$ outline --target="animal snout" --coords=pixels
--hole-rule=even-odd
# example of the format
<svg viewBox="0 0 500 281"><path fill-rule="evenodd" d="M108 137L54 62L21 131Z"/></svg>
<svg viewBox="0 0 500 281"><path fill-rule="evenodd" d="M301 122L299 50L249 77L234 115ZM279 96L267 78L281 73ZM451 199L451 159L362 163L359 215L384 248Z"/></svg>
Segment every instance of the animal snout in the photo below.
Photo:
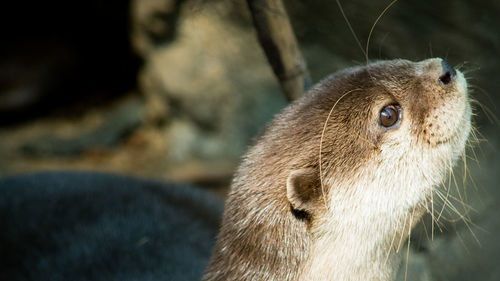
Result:
<svg viewBox="0 0 500 281"><path fill-rule="evenodd" d="M445 85L449 84L450 83L455 80L456 75L456 71L447 61L443 60L441 62L442 72L441 76L439 78L440 82Z"/></svg>

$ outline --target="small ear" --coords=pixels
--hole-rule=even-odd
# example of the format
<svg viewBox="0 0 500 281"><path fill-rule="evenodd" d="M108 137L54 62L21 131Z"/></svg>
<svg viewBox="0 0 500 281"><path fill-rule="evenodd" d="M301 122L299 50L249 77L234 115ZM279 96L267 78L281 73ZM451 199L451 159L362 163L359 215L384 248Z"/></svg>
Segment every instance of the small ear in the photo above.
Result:
<svg viewBox="0 0 500 281"><path fill-rule="evenodd" d="M314 210L314 206L317 201L319 193L318 190L319 184L319 180L318 175L316 169L310 168L305 168L291 171L287 179L287 197L291 205L295 210L304 211L310 213Z"/></svg>

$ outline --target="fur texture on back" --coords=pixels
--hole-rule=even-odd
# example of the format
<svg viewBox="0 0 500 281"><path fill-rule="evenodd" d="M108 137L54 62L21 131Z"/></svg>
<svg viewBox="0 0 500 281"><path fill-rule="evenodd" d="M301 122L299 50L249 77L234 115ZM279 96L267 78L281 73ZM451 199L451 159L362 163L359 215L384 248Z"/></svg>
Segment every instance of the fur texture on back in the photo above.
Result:
<svg viewBox="0 0 500 281"><path fill-rule="evenodd" d="M221 201L206 192L186 185L156 182L108 174L65 172L50 172L0 179L0 280L52 280L199 280L208 261L218 229L223 206Z"/></svg>

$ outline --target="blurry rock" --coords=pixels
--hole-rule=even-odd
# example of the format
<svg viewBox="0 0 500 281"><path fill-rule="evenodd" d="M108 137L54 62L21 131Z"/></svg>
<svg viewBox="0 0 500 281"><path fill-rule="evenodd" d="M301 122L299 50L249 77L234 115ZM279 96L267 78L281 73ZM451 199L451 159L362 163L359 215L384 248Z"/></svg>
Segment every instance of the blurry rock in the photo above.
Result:
<svg viewBox="0 0 500 281"><path fill-rule="evenodd" d="M130 8L131 18L131 36L132 44L136 52L142 56L146 56L151 49L158 45L167 43L175 38L178 19L182 0L131 0Z"/></svg>
<svg viewBox="0 0 500 281"><path fill-rule="evenodd" d="M61 156L76 156L85 151L111 148L118 145L136 129L142 124L143 106L143 102L137 98L132 98L123 102L116 107L112 108L108 113L103 116L101 124L89 131L78 131L78 135L66 136L64 137L51 134L44 135L29 141L21 146L22 152L28 156L60 157Z"/></svg>
<svg viewBox="0 0 500 281"><path fill-rule="evenodd" d="M241 154L245 151L251 140L263 127L266 122L286 104L285 99L278 86L262 52L250 24L244 25L232 24L230 16L232 11L231 6L219 2L200 10L193 11L192 7L187 5L182 10L177 39L170 44L158 46L148 54L141 76L140 84L146 96L165 103L168 117L166 130L168 134L168 158L172 163L181 164L189 159L198 159L206 162L209 170L211 161L225 159L237 163Z"/></svg>

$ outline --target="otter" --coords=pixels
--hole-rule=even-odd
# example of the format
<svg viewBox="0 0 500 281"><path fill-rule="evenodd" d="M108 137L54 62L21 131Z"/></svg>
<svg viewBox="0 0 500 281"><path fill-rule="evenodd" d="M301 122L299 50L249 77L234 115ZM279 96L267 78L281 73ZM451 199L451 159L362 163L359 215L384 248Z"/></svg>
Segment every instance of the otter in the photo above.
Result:
<svg viewBox="0 0 500 281"><path fill-rule="evenodd" d="M142 179L109 173L65 171L47 171L0 178L0 254L0 280L19 281L69 280L76 281L105 281L168 280L185 281L200 280L209 258L219 226L224 202L212 194L189 184Z"/></svg>
<svg viewBox="0 0 500 281"><path fill-rule="evenodd" d="M222 203L205 191L180 184L159 182L92 172L48 172L0 179L0 257L0 280L217 280L393 280L400 259L397 253L412 227L427 209L432 194L463 150L470 130L471 111L465 78L444 60L437 58L418 62L403 60L381 61L340 71L320 82L310 91L279 114L249 151L236 174L222 215Z"/></svg>
<svg viewBox="0 0 500 281"><path fill-rule="evenodd" d="M442 59L434 58L417 62L402 59L377 62L344 70L329 76L276 117L246 155L234 178L225 207L221 229L203 280L393 280L400 260L397 252L411 229L428 208L433 191L444 179L458 157L463 153L471 125L471 111L465 77Z"/></svg>

